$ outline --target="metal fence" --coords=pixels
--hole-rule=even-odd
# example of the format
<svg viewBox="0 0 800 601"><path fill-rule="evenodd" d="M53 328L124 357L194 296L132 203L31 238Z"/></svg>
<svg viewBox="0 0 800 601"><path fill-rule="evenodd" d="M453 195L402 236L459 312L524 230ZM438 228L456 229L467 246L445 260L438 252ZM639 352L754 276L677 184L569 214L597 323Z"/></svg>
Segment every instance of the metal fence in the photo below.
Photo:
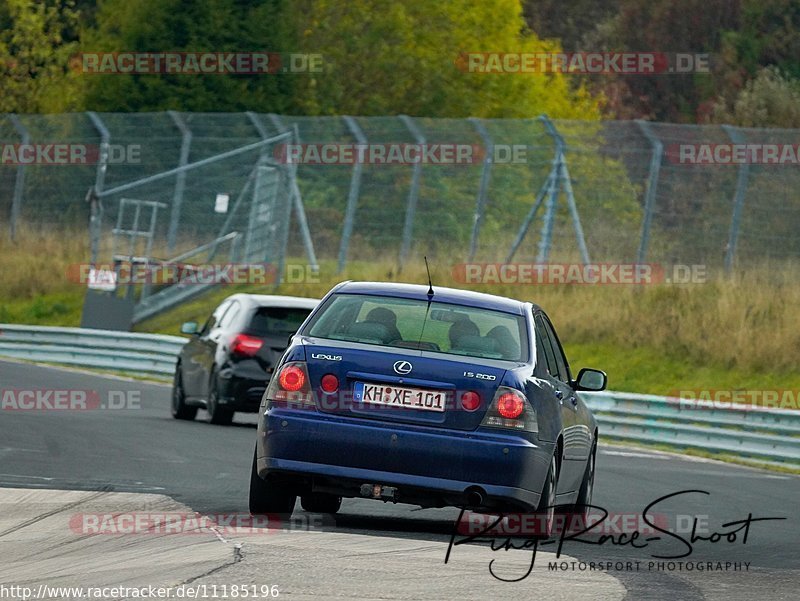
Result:
<svg viewBox="0 0 800 601"><path fill-rule="evenodd" d="M771 261L796 260L800 254L800 171L797 159L798 131L631 122L593 122L550 120L543 116L526 120L383 117L299 117L249 113L168 113L0 115L0 214L7 218L9 235L24 226L86 227L89 209L85 199L88 187L110 189L291 131L302 152L296 166L298 189L317 256L344 266L348 260L373 260L377 255L402 261L419 254L487 260L629 262L706 265L711 269ZM216 197L240 189L260 150L253 147L251 155L214 161L205 168L158 179L137 190L137 198L166 205L159 225L167 232L171 247L191 248L207 241L225 219L213 210ZM448 147L471 148L468 161L351 160L342 156L343 148ZM21 145L67 144L89 149L87 162L20 161L13 151ZM302 235L291 235L289 253L309 254ZM305 151L333 152L334 160L307 158ZM766 161L751 153L768 147L779 154ZM748 148L745 160L723 160L737 149ZM274 159L286 159L285 148L273 146ZM295 234L302 216L297 215L292 224ZM703 160L721 148L724 152L711 160Z"/></svg>
<svg viewBox="0 0 800 601"><path fill-rule="evenodd" d="M174 373L177 355L188 339L175 336L106 331L90 329L8 324L0 324L0 356L64 365L171 377Z"/></svg>
<svg viewBox="0 0 800 601"><path fill-rule="evenodd" d="M800 469L800 411L787 409L755 408L750 406L708 407L694 401L631 393L601 392L602 393L580 393L596 415L602 439L660 446L670 450L696 450L748 460L752 462Z"/></svg>

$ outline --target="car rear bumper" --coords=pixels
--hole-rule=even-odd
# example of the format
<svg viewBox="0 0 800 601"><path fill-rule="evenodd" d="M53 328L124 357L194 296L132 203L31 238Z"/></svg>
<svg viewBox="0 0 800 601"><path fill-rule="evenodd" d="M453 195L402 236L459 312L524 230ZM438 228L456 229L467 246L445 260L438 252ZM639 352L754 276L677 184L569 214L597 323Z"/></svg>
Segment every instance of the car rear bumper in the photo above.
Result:
<svg viewBox="0 0 800 601"><path fill-rule="evenodd" d="M221 405L234 411L254 413L258 411L263 394L266 389L270 377L264 370L238 365L221 370L218 377L219 387L219 401Z"/></svg>
<svg viewBox="0 0 800 601"><path fill-rule="evenodd" d="M428 506L473 505L467 501L469 492L480 492L484 507L529 511L536 508L554 450L554 444L538 442L533 434L529 440L517 434L491 430L459 431L330 415L309 411L271 408L260 418L257 455L258 473L263 478L278 478L296 486L300 492L308 489L351 497L364 496L364 484L396 487L398 495L390 500Z"/></svg>

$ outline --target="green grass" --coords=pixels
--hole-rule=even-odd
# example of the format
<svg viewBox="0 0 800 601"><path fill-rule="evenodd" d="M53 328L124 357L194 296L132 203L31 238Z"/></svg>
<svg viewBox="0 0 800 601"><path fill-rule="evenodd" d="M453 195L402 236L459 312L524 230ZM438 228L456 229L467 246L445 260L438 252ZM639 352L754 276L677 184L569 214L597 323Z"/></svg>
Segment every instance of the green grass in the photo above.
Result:
<svg viewBox="0 0 800 601"><path fill-rule="evenodd" d="M736 369L711 363L697 365L681 356L670 356L648 348L622 348L613 344L565 342L565 350L573 371L583 367L597 367L607 372L609 379L609 389L659 395L672 395L681 390L761 390L784 389L800 390L800 372L794 371L774 373Z"/></svg>
<svg viewBox="0 0 800 601"><path fill-rule="evenodd" d="M70 326L79 326L83 301L83 290L75 288L77 290L39 295L34 300L7 298L0 300L0 323L19 323L37 325Z"/></svg>

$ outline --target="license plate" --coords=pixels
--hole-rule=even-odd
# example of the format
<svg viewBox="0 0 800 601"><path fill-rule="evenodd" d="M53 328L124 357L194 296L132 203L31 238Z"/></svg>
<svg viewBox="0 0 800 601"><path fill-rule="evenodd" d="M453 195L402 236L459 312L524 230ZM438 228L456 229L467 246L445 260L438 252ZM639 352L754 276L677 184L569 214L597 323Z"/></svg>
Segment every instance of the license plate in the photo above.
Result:
<svg viewBox="0 0 800 601"><path fill-rule="evenodd" d="M446 393L442 391L434 391L411 387L399 386L387 384L375 384L360 382L356 382L354 389L354 400L361 403L391 407L415 409L439 412L444 412L446 401Z"/></svg>

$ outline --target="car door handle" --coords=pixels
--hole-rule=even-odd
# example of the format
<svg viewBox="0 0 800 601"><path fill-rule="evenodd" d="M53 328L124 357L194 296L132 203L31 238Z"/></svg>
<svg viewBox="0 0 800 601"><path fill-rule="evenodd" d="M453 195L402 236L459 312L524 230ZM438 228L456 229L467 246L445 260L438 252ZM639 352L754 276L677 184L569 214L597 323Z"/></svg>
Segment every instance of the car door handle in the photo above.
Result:
<svg viewBox="0 0 800 601"><path fill-rule="evenodd" d="M555 391L555 395L557 399L562 400L564 395L563 396L563 391L556 389Z"/></svg>
<svg viewBox="0 0 800 601"><path fill-rule="evenodd" d="M577 407L578 402L577 397L573 395L574 396L569 397L569 400L574 407Z"/></svg>

